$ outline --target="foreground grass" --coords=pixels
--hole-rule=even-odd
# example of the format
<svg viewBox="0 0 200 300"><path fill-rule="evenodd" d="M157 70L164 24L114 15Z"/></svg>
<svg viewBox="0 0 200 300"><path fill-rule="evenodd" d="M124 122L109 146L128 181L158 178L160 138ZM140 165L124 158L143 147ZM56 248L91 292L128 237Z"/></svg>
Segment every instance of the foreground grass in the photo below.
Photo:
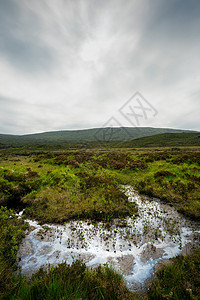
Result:
<svg viewBox="0 0 200 300"><path fill-rule="evenodd" d="M4 207L1 207L0 210L0 299L3 299L7 292L8 291L12 291L16 287L17 282L15 278L14 273L17 269L16 257L17 255L18 246L22 239L25 235L24 231L28 227L22 220L18 220L12 210L8 210Z"/></svg>
<svg viewBox="0 0 200 300"><path fill-rule="evenodd" d="M200 250L197 250L190 255L186 256L179 256L171 260L171 264L164 266L158 271L154 280L148 291L145 295L135 295L126 288L121 275L117 273L106 265L95 269L89 269L80 261L76 261L70 266L63 263L57 266L50 266L48 270L42 268L34 274L29 280L19 273L16 273L17 268L16 259L18 245L24 235L24 231L28 226L21 220L19 220L11 210L1 207L0 214L0 299L18 299L20 300L43 299L123 299L199 299L200 289Z"/></svg>
<svg viewBox="0 0 200 300"><path fill-rule="evenodd" d="M116 299L133 299L133 294L129 292L124 283L121 275L117 273L106 265L95 269L87 269L85 265L79 261L75 262L70 266L63 263L55 267L51 266L48 270L42 269L42 268L32 276L29 280L19 273L16 273L17 269L17 265L16 261L18 246L24 236L24 230L28 227L25 223L17 218L12 210L1 207L0 210L0 270L0 299L43 299Z"/></svg>
<svg viewBox="0 0 200 300"><path fill-rule="evenodd" d="M151 286L148 295L149 299L199 299L200 293L200 250L196 250L195 252L190 255L186 256L181 255L177 257L172 259L172 264L164 266L157 272L156 277Z"/></svg>
<svg viewBox="0 0 200 300"><path fill-rule="evenodd" d="M29 281L24 278L21 280L19 288L14 292L10 299L49 299L125 299L133 299L133 295L125 286L121 276L113 270L107 266L101 267L100 266L93 270L86 268L85 264L81 263L80 261L76 261L70 266L63 263L55 267L51 267L48 272L41 268Z"/></svg>

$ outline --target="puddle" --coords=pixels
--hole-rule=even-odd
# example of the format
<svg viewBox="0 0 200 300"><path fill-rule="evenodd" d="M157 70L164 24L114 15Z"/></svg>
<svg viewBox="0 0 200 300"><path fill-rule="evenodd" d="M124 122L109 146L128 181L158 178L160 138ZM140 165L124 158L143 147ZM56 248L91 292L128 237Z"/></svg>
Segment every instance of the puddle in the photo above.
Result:
<svg viewBox="0 0 200 300"><path fill-rule="evenodd" d="M30 275L41 266L51 264L55 265L64 261L70 264L75 260L80 258L90 267L96 267L97 265L107 263L122 273L129 289L133 291L141 291L153 274L156 264L162 260L166 260L179 254L183 251L186 253L193 247L198 246L200 233L200 228L198 224L187 221L172 207L162 203L158 200L139 196L130 185L123 188L130 201L137 202L139 209L139 216L120 219L115 219L112 223L109 228L102 222L94 223L90 221L71 221L62 226L50 225L49 224L41 226L36 221L26 220L34 228L21 243L18 253L19 263L24 274Z"/></svg>

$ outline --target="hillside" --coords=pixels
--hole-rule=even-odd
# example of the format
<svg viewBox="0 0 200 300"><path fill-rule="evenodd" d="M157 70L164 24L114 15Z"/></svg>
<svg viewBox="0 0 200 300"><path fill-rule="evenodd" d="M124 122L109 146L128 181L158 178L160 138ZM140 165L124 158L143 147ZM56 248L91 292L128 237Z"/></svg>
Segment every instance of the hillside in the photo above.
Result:
<svg viewBox="0 0 200 300"><path fill-rule="evenodd" d="M123 142L150 136L166 133L172 133L191 132L191 131L175 129L162 128L140 127L122 127L114 128L108 127L106 128L98 128L79 130L70 130L47 132L34 134L24 135L10 135L0 134L0 148L13 147L37 147L41 148L50 147L71 147L76 144L90 144L92 147L100 143L104 142L112 144L116 142Z"/></svg>
<svg viewBox="0 0 200 300"><path fill-rule="evenodd" d="M165 134L160 134L152 136L145 137L122 143L121 147L128 147L126 148L133 147L161 147L182 146L200 146L200 133L163 133Z"/></svg>

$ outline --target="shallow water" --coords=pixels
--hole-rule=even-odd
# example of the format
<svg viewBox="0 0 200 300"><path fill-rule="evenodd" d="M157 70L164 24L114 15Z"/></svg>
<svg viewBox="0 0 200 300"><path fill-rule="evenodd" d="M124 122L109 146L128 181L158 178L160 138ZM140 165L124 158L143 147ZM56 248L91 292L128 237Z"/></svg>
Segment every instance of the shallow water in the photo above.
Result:
<svg viewBox="0 0 200 300"><path fill-rule="evenodd" d="M184 249L189 249L198 240L200 231L198 224L187 221L171 207L157 200L139 196L132 187L126 186L122 188L130 200L136 202L139 208L139 215L136 217L130 217L122 219L115 219L109 227L102 222L94 223L90 221L71 221L62 226L50 225L39 225L36 221L26 220L34 229L28 234L20 246L18 254L19 262L23 273L30 275L41 266L51 264L55 265L64 261L70 264L76 259L81 258L87 265L91 267L107 263L122 272L129 288L137 291L144 286L146 281L153 274L155 265L160 261L164 259L168 259L177 255ZM19 215L21 218L22 212ZM187 248L186 246L191 245Z"/></svg>

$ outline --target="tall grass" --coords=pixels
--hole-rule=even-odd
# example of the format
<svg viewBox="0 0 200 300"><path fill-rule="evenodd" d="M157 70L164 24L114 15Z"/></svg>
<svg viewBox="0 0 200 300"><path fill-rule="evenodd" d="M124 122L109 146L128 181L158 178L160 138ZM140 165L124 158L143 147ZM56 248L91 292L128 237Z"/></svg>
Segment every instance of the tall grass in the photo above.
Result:
<svg viewBox="0 0 200 300"><path fill-rule="evenodd" d="M104 299L133 299L133 295L125 286L121 276L113 270L107 266L101 267L100 266L95 269L87 269L85 265L81 261L76 261L70 266L63 263L55 267L51 267L48 271L41 268L36 274L35 273L29 281L23 278L18 289L16 289L15 293L9 297L12 299L21 299L25 300L34 299L53 299L51 300L60 299Z"/></svg>
<svg viewBox="0 0 200 300"><path fill-rule="evenodd" d="M0 209L0 299L4 298L4 295L6 295L7 291L12 291L16 285L18 280L15 279L14 273L17 269L16 257L17 255L18 246L25 234L24 233L25 229L28 227L22 220L18 220L13 211L8 209L2 206Z"/></svg>
<svg viewBox="0 0 200 300"><path fill-rule="evenodd" d="M183 255L177 257L172 260L172 264L164 266L157 272L156 277L151 286L148 295L150 300L151 299L199 299L200 293L200 251L199 249L195 251L190 255L186 256L181 256Z"/></svg>

